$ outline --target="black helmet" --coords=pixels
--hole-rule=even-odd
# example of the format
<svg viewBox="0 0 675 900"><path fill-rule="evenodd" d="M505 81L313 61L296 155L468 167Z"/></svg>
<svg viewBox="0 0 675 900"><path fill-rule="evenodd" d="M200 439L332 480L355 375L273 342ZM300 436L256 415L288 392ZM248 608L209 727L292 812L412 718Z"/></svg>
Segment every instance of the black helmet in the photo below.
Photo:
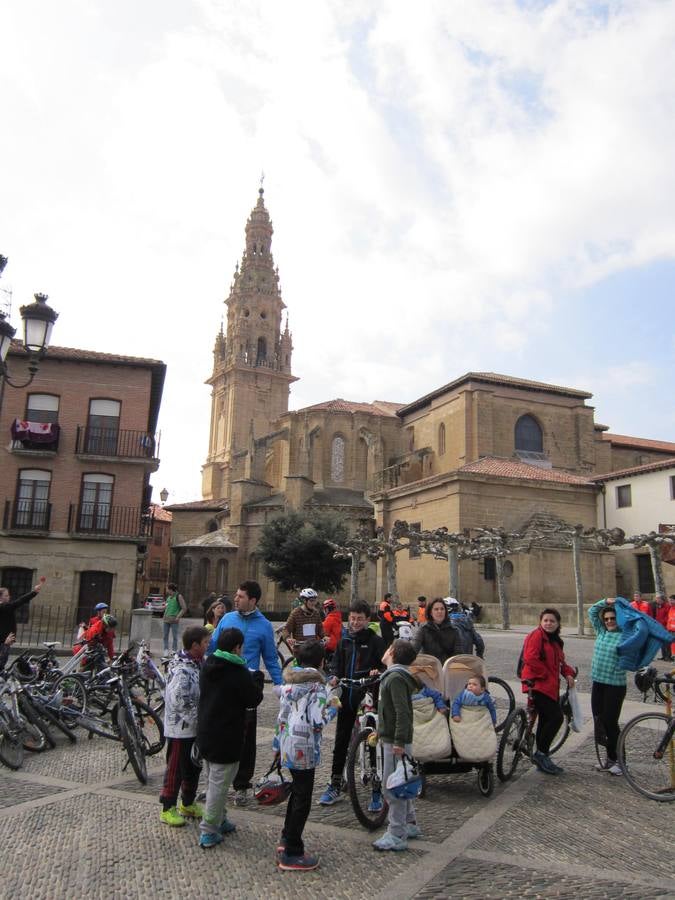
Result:
<svg viewBox="0 0 675 900"><path fill-rule="evenodd" d="M117 618L111 614L105 614L102 616L102 620L105 625L110 628L113 628L117 626L118 622Z"/></svg>
<svg viewBox="0 0 675 900"><path fill-rule="evenodd" d="M646 694L653 686L658 673L656 668L652 666L648 667L643 667L636 672L634 678L636 686L641 693Z"/></svg>

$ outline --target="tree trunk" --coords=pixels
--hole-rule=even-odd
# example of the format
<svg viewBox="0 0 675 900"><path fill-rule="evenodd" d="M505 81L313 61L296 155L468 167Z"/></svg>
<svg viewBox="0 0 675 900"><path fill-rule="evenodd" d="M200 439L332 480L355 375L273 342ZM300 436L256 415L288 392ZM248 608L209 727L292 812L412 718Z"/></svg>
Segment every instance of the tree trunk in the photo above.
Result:
<svg viewBox="0 0 675 900"><path fill-rule="evenodd" d="M503 571L503 556L495 556L495 563L497 590L502 617L502 627L505 631L510 629L510 623L508 603Z"/></svg>
<svg viewBox="0 0 675 900"><path fill-rule="evenodd" d="M353 550L351 554L350 585L350 601L354 602L358 597L359 573L360 555L359 551Z"/></svg>
<svg viewBox="0 0 675 900"><path fill-rule="evenodd" d="M655 590L655 593L667 596L663 579L660 551L659 547L652 544L647 544L651 560Z"/></svg>
<svg viewBox="0 0 675 900"><path fill-rule="evenodd" d="M394 598L398 598L397 585L397 563L395 550L387 550L385 558L387 592L391 593Z"/></svg>
<svg viewBox="0 0 675 900"><path fill-rule="evenodd" d="M583 589L581 574L580 558L581 550L581 540L579 536L573 536L571 540L572 544L572 549L575 587L576 597L578 633L583 636L585 632L584 606Z"/></svg>
<svg viewBox="0 0 675 900"><path fill-rule="evenodd" d="M459 584L458 561L458 546L450 544L448 548L449 578L449 595L459 600Z"/></svg>

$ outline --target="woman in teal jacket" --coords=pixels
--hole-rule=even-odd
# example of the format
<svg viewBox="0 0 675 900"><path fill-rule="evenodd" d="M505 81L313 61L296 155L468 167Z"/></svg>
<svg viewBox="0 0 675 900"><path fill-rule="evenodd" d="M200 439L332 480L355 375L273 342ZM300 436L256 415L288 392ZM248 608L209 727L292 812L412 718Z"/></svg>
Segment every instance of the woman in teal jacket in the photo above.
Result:
<svg viewBox="0 0 675 900"><path fill-rule="evenodd" d="M607 765L597 764L596 769L601 770L606 769L613 775L622 775L622 771L617 762L617 742L619 734L618 722L626 692L626 672L619 664L618 647L624 636L618 625L614 597L597 601L589 610L589 617L596 636L591 669L592 686L591 691L591 706L595 724L606 734Z"/></svg>

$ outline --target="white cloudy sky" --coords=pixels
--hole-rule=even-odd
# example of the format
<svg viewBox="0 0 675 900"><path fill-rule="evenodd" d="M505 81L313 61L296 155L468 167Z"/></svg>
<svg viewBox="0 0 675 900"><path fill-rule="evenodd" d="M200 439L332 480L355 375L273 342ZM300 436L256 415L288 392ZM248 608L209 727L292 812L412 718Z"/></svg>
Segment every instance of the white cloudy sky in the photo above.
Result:
<svg viewBox="0 0 675 900"><path fill-rule="evenodd" d="M3 0L0 34L0 251L11 258L1 285L12 288L15 308L41 289L60 312L54 343L164 359L169 367L162 411L162 466L153 483L176 501L200 497L200 469L207 447L211 350L261 170L275 230L273 246L295 343L293 408L335 397L409 401L468 370L487 370L578 386L593 391L597 417L614 431L675 440L673 402L675 241L675 3L664 0L424 0L101 0Z"/></svg>

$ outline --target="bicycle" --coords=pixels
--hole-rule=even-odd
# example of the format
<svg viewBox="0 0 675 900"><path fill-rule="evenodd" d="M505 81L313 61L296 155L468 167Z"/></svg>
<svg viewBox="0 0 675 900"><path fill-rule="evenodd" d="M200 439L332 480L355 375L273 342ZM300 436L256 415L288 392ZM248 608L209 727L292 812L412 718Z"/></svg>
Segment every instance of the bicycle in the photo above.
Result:
<svg viewBox="0 0 675 900"><path fill-rule="evenodd" d="M506 782L513 777L521 757L531 758L535 748L535 737L534 728L537 718L537 712L534 706L533 693L535 681L527 679L522 682L528 687L528 697L526 710L520 707L511 712L505 721L497 753L496 770L499 781ZM549 756L558 751L566 741L571 729L572 711L569 700L569 685L559 701L563 716L563 721L550 747Z"/></svg>
<svg viewBox="0 0 675 900"><path fill-rule="evenodd" d="M380 675L357 679L342 678L339 682L341 687L352 688L367 688L356 719L347 754L344 777L353 810L360 824L370 831L376 830L384 823L387 813L387 805L383 794L382 771L382 753L378 751L378 720L375 699L372 689L379 683Z"/></svg>
<svg viewBox="0 0 675 900"><path fill-rule="evenodd" d="M277 654L279 658L280 664L282 670L291 665L295 657L294 651L289 644L284 631L285 626L281 626L275 630L275 634ZM286 649L289 655L285 655L281 650L282 644Z"/></svg>
<svg viewBox="0 0 675 900"><path fill-rule="evenodd" d="M646 674L657 687L665 686L662 693L666 707L666 712L649 712L640 714L626 723L619 736L617 747L617 761L629 785L637 792L650 799L660 802L675 802L675 719L673 712L671 685L675 684L675 669L665 675L658 675L656 669L648 669Z"/></svg>
<svg viewBox="0 0 675 900"><path fill-rule="evenodd" d="M508 683L502 679L495 676L488 676L488 689L496 708L497 714L497 721L495 725L495 730L498 734L504 729L508 716L516 709L516 702L514 692Z"/></svg>
<svg viewBox="0 0 675 900"><path fill-rule="evenodd" d="M36 723L37 716L29 707L28 703L21 698L22 684L10 673L5 673L0 685L0 761L10 769L19 769L23 763L24 751L40 752L47 748L47 738L44 732Z"/></svg>

